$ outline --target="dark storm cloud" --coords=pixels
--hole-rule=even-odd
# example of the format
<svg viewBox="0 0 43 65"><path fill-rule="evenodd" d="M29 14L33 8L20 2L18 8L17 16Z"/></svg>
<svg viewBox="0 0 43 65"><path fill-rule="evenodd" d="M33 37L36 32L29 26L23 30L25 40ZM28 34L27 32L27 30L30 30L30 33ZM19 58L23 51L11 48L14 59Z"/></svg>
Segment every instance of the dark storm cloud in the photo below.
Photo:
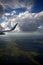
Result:
<svg viewBox="0 0 43 65"><path fill-rule="evenodd" d="M27 32L25 31L30 32L28 31L32 32L37 30L39 25L40 24L35 23L31 23L27 22L28 23L24 22L22 26L20 26L20 30L24 31Z"/></svg>
<svg viewBox="0 0 43 65"><path fill-rule="evenodd" d="M32 13L30 14L31 16L28 16L27 18L26 17L24 21L25 21L22 26L20 26L20 28L22 31L38 31L38 27L43 26L43 11L36 14L35 14ZM28 14L29 14L29 13ZM32 16L32 17L31 16ZM29 18L30 17L30 18Z"/></svg>
<svg viewBox="0 0 43 65"><path fill-rule="evenodd" d="M27 10L27 12L19 14L18 19L17 17L15 21L18 22L19 22L19 29L22 31L29 32L33 32L38 31L39 27L43 25L43 11L36 14L37 13L29 13Z"/></svg>
<svg viewBox="0 0 43 65"><path fill-rule="evenodd" d="M0 3L0 16L1 18L4 13L4 10L2 5Z"/></svg>

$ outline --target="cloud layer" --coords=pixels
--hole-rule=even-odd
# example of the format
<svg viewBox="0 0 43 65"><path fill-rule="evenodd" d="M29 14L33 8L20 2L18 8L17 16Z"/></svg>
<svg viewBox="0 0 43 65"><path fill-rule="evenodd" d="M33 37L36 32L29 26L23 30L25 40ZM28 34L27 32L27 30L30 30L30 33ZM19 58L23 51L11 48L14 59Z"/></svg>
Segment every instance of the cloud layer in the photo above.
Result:
<svg viewBox="0 0 43 65"><path fill-rule="evenodd" d="M42 27L43 23L43 11L39 13L30 13L27 11L23 13L18 15L18 16L15 21L18 22L19 22L19 26L20 30L24 31L27 32L25 31L29 32L33 32L38 30L40 28L37 28L41 25Z"/></svg>
<svg viewBox="0 0 43 65"><path fill-rule="evenodd" d="M7 19L5 18L5 22L3 22L1 23L1 26L3 26L6 29L7 28L7 29L13 27L15 24L18 23L18 26L16 27L16 31L34 32L40 30L41 28L43 28L42 26L43 26L43 11L38 13L30 13L27 11L26 12L22 13L19 14L19 15L13 15L13 16L11 16L10 18L8 16L11 15L11 14L8 15L8 14L6 14ZM13 13L15 13L13 12ZM8 18L9 18L9 19ZM7 21L7 22L6 21ZM3 24L3 25L2 25Z"/></svg>
<svg viewBox="0 0 43 65"><path fill-rule="evenodd" d="M5 7L7 5L13 8L24 7L30 7L28 6L32 7L30 5L34 4L33 3L33 0L0 0L0 1Z"/></svg>
<svg viewBox="0 0 43 65"><path fill-rule="evenodd" d="M31 11L31 10L33 6L33 0L0 0L0 18L2 14L3 15L4 12L5 14L5 9L10 8L12 9L21 8L23 7L30 11ZM7 11L8 11L8 10L7 9Z"/></svg>
<svg viewBox="0 0 43 65"><path fill-rule="evenodd" d="M21 31L30 32L34 32L40 30L42 28L43 30L43 11L42 11L38 13L30 13L31 10L34 4L33 0L0 0L0 10L1 14L0 12L0 17L2 17L3 21L1 24L1 26L5 29L9 29L15 25L15 23L18 23L18 26L16 27L16 31ZM17 12L15 10L9 13L4 12L4 9L8 7L10 7L14 9L17 8L26 7L27 9L28 10L22 13L17 14L19 15L15 14ZM3 13L4 13L4 14L3 15ZM1 16L2 15L4 16Z"/></svg>

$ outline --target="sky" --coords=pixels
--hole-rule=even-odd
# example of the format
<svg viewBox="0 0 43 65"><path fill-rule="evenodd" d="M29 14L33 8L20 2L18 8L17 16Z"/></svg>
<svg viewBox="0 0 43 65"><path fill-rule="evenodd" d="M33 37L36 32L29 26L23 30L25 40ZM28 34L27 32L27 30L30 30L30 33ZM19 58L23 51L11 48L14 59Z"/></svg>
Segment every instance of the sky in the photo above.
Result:
<svg viewBox="0 0 43 65"><path fill-rule="evenodd" d="M1 29L0 30L7 30L11 28L17 23L18 23L18 24L15 30L17 32L40 32L38 31L43 32L43 0L0 0L0 27Z"/></svg>

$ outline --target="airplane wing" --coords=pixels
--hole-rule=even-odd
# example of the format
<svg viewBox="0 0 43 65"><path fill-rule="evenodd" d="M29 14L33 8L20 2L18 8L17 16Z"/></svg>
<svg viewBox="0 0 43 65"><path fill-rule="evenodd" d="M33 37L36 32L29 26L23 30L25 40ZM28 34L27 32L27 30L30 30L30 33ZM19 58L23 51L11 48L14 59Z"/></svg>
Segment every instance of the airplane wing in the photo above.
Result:
<svg viewBox="0 0 43 65"><path fill-rule="evenodd" d="M9 32L15 29L18 23L16 23L14 27L9 30L1 31L2 32Z"/></svg>

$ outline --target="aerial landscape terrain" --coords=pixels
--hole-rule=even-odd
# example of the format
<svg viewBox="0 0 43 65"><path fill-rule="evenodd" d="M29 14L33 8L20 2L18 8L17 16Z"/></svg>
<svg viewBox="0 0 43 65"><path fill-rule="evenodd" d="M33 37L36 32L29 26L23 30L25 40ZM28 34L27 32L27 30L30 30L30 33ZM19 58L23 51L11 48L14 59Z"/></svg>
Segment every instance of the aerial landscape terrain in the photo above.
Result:
<svg viewBox="0 0 43 65"><path fill-rule="evenodd" d="M4 63L7 64L5 63L10 64L12 63L17 64L22 64L20 63L24 64L37 65L43 65L43 35L42 34L40 35L41 34L36 35L38 34L26 33L14 33L16 34L12 34L8 35L10 34L5 35L1 35L0 38L0 63Z"/></svg>

